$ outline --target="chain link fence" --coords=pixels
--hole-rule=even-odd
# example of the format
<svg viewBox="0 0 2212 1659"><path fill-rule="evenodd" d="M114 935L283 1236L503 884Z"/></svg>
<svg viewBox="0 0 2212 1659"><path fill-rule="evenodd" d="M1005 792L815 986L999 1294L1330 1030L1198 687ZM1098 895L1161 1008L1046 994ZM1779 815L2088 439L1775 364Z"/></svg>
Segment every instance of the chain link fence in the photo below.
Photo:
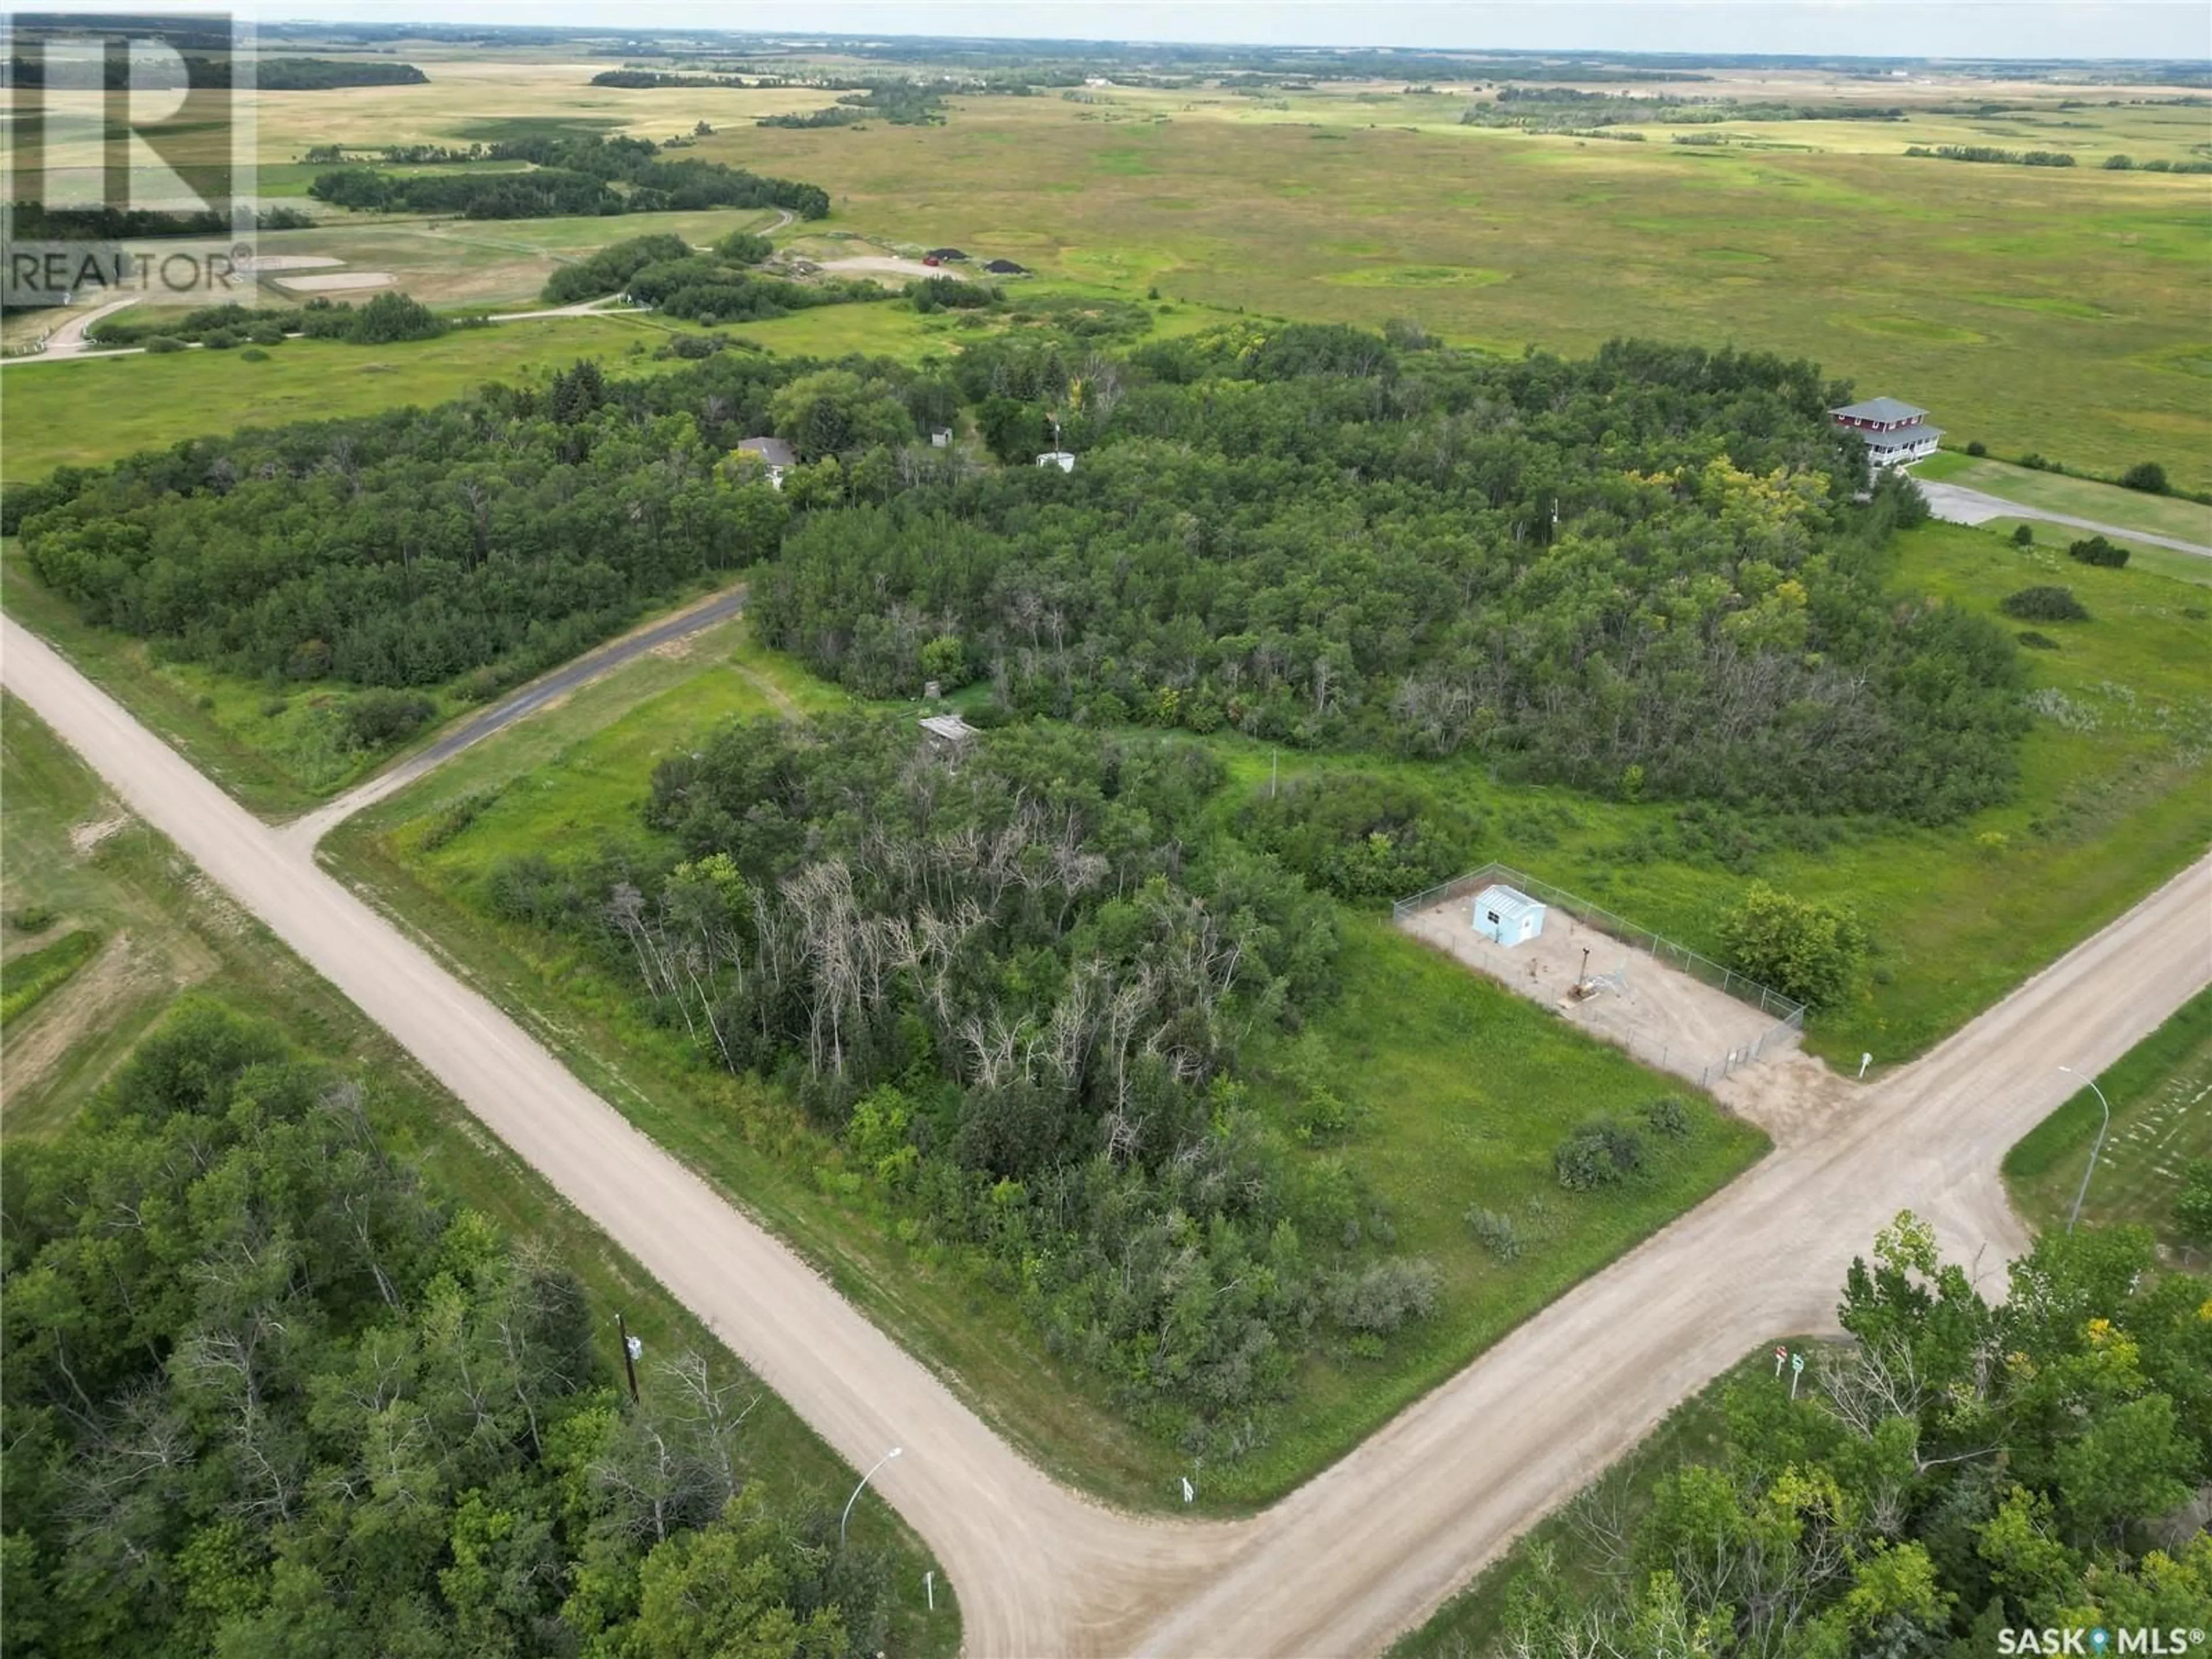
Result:
<svg viewBox="0 0 2212 1659"><path fill-rule="evenodd" d="M1622 1039L1630 1051L1679 1073L1697 1075L1705 1086L1781 1046L1795 1041L1802 1030L1807 1007L1752 979L1580 896L1495 861L1425 891L1395 902L1393 918L1401 927L1411 915L1456 899L1468 898L1491 884L1508 885L1644 954L1771 1017L1775 1023L1753 1040L1689 1070L1683 1057L1666 1045L1644 1038Z"/></svg>

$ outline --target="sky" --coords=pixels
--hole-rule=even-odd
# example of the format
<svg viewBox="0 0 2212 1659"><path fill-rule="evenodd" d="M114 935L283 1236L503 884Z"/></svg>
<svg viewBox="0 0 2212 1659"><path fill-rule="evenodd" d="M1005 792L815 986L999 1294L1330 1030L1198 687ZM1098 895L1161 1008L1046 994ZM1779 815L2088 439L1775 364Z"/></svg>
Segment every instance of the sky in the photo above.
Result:
<svg viewBox="0 0 2212 1659"><path fill-rule="evenodd" d="M471 22L590 27L745 29L891 35L933 35L1388 46L2033 58L2212 58L2212 6L2201 0L2131 0L2127 4L2031 0L261 0L249 8L264 20ZM36 10L193 9L184 3L137 5L124 0L32 0Z"/></svg>

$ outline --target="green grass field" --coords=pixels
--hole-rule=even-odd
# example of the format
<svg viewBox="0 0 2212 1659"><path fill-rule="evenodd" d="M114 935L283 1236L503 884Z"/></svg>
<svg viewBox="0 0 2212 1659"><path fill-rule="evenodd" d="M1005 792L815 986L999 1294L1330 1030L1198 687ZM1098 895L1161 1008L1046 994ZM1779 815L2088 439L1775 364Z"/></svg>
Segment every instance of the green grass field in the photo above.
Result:
<svg viewBox="0 0 2212 1659"><path fill-rule="evenodd" d="M680 1036L644 1020L626 981L566 941L499 922L481 903L483 874L512 851L644 838L635 816L654 764L724 718L828 707L847 700L780 657L745 643L735 623L699 636L680 659L648 658L478 748L337 833L332 858L380 903L433 937L653 1136L691 1160L825 1266L842 1289L960 1382L973 1402L1042 1462L1109 1499L1151 1508L1170 1501L1180 1453L1134 1433L1108 1408L1094 1380L1062 1370L1035 1345L1012 1304L944 1255L902 1244L896 1216L780 1097L708 1066ZM1243 1463L1210 1474L1212 1501L1240 1510L1295 1486L1535 1310L1744 1169L1765 1145L1756 1133L1694 1102L1691 1137L1656 1146L1651 1178L1625 1195L1601 1200L1560 1192L1550 1170L1551 1147L1588 1115L1625 1115L1679 1089L1370 919L1346 915L1345 999L1298 1042L1260 1043L1252 1057L1259 1103L1286 1123L1310 1084L1328 1085L1352 1107L1355 1127L1346 1143L1293 1154L1340 1162L1388 1206L1402 1248L1433 1257L1443 1273L1442 1312L1376 1355L1336 1352L1310 1362L1271 1443ZM1514 1213L1530 1244L1510 1267L1482 1252L1462 1218L1474 1204ZM469 800L467 825L449 836L450 808Z"/></svg>
<svg viewBox="0 0 2212 1659"><path fill-rule="evenodd" d="M2110 484L1947 451L1914 465L1916 474L1969 488L2022 505L2212 547L2212 507L2180 498L2152 495ZM2042 536L2052 540L2088 533L2048 525Z"/></svg>
<svg viewBox="0 0 2212 1659"><path fill-rule="evenodd" d="M2108 540L2130 552L2129 568L2201 587L2212 586L2212 558L2174 550L2124 536L2109 536ZM1980 528L2007 538L2024 525L2042 547L2061 549L2089 533L2043 520L2005 516L1985 520Z"/></svg>
<svg viewBox="0 0 2212 1659"><path fill-rule="evenodd" d="M2170 1256L2189 1249L2173 1233L2172 1212L2183 1166L2191 1159L2212 1158L2212 988L2201 992L2096 1079L2112 1106L2111 1125L2080 1212L2084 1224L2136 1224L2152 1229ZM2063 1226L2072 1211L2104 1115L2094 1093L2085 1086L2009 1151L2003 1168L2015 1206L2039 1230Z"/></svg>
<svg viewBox="0 0 2212 1659"><path fill-rule="evenodd" d="M131 823L83 852L71 843L70 830L120 813L94 778L21 703L0 698L0 783L8 800L8 884L10 906L40 903L57 913L56 927L87 927L109 934L112 943L99 959L8 1028L9 1058L0 1120L8 1138L50 1133L67 1118L187 988L279 1024L300 1048L375 1080L371 1108L386 1146L420 1165L441 1198L482 1211L514 1234L537 1237L582 1281L609 1332L618 1310L652 1354L674 1356L688 1348L719 1356L733 1378L739 1369L708 1334L629 1258L580 1218L320 979L217 893L158 835ZM912 1534L879 1505L856 1513L854 1535L898 1552L893 1650L902 1654L949 1659L960 1645L957 1611L940 1577L937 1613L926 1612L921 1573L933 1565ZM772 1496L809 1492L835 1503L855 1477L777 1398L766 1395L749 1422L752 1474Z"/></svg>
<svg viewBox="0 0 2212 1659"><path fill-rule="evenodd" d="M457 331L433 339L369 348L331 341L290 340L256 363L235 350L56 361L16 360L0 371L6 414L0 473L16 482L42 477L58 464L91 465L213 432L366 414L395 407L447 402L489 380L520 381L579 359L628 357L634 343L641 352L623 371L645 374L669 366L642 355L666 337L649 319L617 317L534 320Z"/></svg>

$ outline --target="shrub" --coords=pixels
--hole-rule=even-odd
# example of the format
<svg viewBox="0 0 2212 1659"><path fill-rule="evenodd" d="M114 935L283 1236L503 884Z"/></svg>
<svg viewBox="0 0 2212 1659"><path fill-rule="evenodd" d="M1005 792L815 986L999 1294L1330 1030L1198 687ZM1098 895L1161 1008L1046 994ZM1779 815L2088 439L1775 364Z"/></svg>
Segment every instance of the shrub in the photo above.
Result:
<svg viewBox="0 0 2212 1659"><path fill-rule="evenodd" d="M2120 482L2124 487L2147 493L2163 495L2169 493L2169 484L2163 465L2155 462L2147 461L2136 465L2123 474Z"/></svg>
<svg viewBox="0 0 2212 1659"><path fill-rule="evenodd" d="M1654 1100L1644 1109L1646 1122L1654 1133L1668 1139L1684 1139L1691 1133L1692 1124L1686 1107L1680 1097L1670 1096Z"/></svg>
<svg viewBox="0 0 2212 1659"><path fill-rule="evenodd" d="M2136 165L2131 157L2124 153L2114 153L2107 156L2101 164L2106 170L2130 170Z"/></svg>
<svg viewBox="0 0 2212 1659"><path fill-rule="evenodd" d="M1644 1154L1642 1139L1634 1129L1607 1122L1592 1122L1581 1127L1554 1149L1553 1158L1555 1174L1561 1187L1578 1192L1621 1184L1642 1168Z"/></svg>
<svg viewBox="0 0 2212 1659"><path fill-rule="evenodd" d="M2033 545L2034 541L2033 531L2029 525L2022 524L2016 526L2010 536L2014 545L2023 547Z"/></svg>
<svg viewBox="0 0 2212 1659"><path fill-rule="evenodd" d="M353 748L374 749L398 740L416 730L434 713L434 704L425 696L380 687L362 693L352 699L344 711L345 729Z"/></svg>
<svg viewBox="0 0 2212 1659"><path fill-rule="evenodd" d="M1467 1211L1465 1219L1480 1243L1500 1261L1512 1262L1519 1258L1524 1247L1517 1228L1509 1214L1478 1206Z"/></svg>
<svg viewBox="0 0 2212 1659"><path fill-rule="evenodd" d="M268 352L258 347L248 347L240 353L240 361L259 362L268 361Z"/></svg>
<svg viewBox="0 0 2212 1659"><path fill-rule="evenodd" d="M2129 550L2113 544L2100 534L2086 539L2075 541L2068 548L2069 556L2075 560L2094 567L2117 568L2125 567L2130 558Z"/></svg>
<svg viewBox="0 0 2212 1659"><path fill-rule="evenodd" d="M247 337L253 344L263 346L282 345L287 337L282 326L273 323L258 323L246 331Z"/></svg>
<svg viewBox="0 0 2212 1659"><path fill-rule="evenodd" d="M2057 641L2047 635L2034 630L2023 630L2015 635L2015 638L2020 644L2030 649L2043 650L2057 650L2060 648Z"/></svg>
<svg viewBox="0 0 2212 1659"><path fill-rule="evenodd" d="M774 252L773 245L768 237L751 232L740 230L730 233L714 245L715 253L724 260L740 264L758 264Z"/></svg>
<svg viewBox="0 0 2212 1659"><path fill-rule="evenodd" d="M1719 930L1728 965L1792 999L1815 1008L1833 1006L1847 994L1865 957L1868 941L1865 931L1850 913L1837 907L1806 901L1759 883L1754 884L1740 906L1724 919Z"/></svg>
<svg viewBox="0 0 2212 1659"><path fill-rule="evenodd" d="M57 917L57 912L50 907L40 905L27 905L6 912L5 921L8 927L14 931L33 934L42 933L52 925Z"/></svg>
<svg viewBox="0 0 2212 1659"><path fill-rule="evenodd" d="M1970 457L1979 458L1984 457L1989 453L1986 446L1982 441L1977 440L1969 441L1965 451Z"/></svg>
<svg viewBox="0 0 2212 1659"><path fill-rule="evenodd" d="M2032 452L2021 457L2020 465L2032 470L2057 470L2053 465L2038 453Z"/></svg>
<svg viewBox="0 0 2212 1659"><path fill-rule="evenodd" d="M149 355L165 355L185 349L185 343L171 336L155 336L148 338L143 343L145 352Z"/></svg>
<svg viewBox="0 0 2212 1659"><path fill-rule="evenodd" d="M2173 1219L2176 1231L2192 1243L2212 1245L2212 1158L2197 1158L2185 1165L2180 1188L2173 1207Z"/></svg>
<svg viewBox="0 0 2212 1659"><path fill-rule="evenodd" d="M2089 614L2067 586L2040 585L2017 591L2000 600L2000 609L2007 615L2023 620L2055 622L2089 620Z"/></svg>
<svg viewBox="0 0 2212 1659"><path fill-rule="evenodd" d="M1388 1336L1409 1319L1428 1317L1434 1310L1437 1297L1438 1273L1434 1265L1424 1258L1390 1257L1335 1278L1328 1292L1328 1311L1337 1322L1352 1332Z"/></svg>

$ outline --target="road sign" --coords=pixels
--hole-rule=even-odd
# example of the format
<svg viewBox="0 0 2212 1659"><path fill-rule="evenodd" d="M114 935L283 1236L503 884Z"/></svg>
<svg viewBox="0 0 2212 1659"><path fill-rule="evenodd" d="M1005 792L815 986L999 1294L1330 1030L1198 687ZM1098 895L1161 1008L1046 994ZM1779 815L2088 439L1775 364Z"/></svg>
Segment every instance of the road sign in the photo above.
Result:
<svg viewBox="0 0 2212 1659"><path fill-rule="evenodd" d="M634 1360L642 1356L642 1344L641 1340L634 1336L629 1336L626 1340L627 1351L629 1358Z"/></svg>
<svg viewBox="0 0 2212 1659"><path fill-rule="evenodd" d="M1775 1351L1776 1364L1775 1376L1778 1379L1785 1362L1789 1357L1789 1352L1786 1346L1778 1346Z"/></svg>
<svg viewBox="0 0 2212 1659"><path fill-rule="evenodd" d="M1194 1488L1190 1480L1187 1477L1181 1477L1181 1481L1183 1500L1187 1505L1194 1501Z"/></svg>
<svg viewBox="0 0 2212 1659"><path fill-rule="evenodd" d="M1799 1379L1805 1366L1804 1356L1801 1353L1792 1356L1791 1364L1792 1376L1792 1387L1790 1398L1794 1401L1797 1395Z"/></svg>
<svg viewBox="0 0 2212 1659"><path fill-rule="evenodd" d="M1802 1373L1805 1366L1805 1359L1802 1353L1792 1357L1791 1361L1791 1368L1794 1373Z"/></svg>

